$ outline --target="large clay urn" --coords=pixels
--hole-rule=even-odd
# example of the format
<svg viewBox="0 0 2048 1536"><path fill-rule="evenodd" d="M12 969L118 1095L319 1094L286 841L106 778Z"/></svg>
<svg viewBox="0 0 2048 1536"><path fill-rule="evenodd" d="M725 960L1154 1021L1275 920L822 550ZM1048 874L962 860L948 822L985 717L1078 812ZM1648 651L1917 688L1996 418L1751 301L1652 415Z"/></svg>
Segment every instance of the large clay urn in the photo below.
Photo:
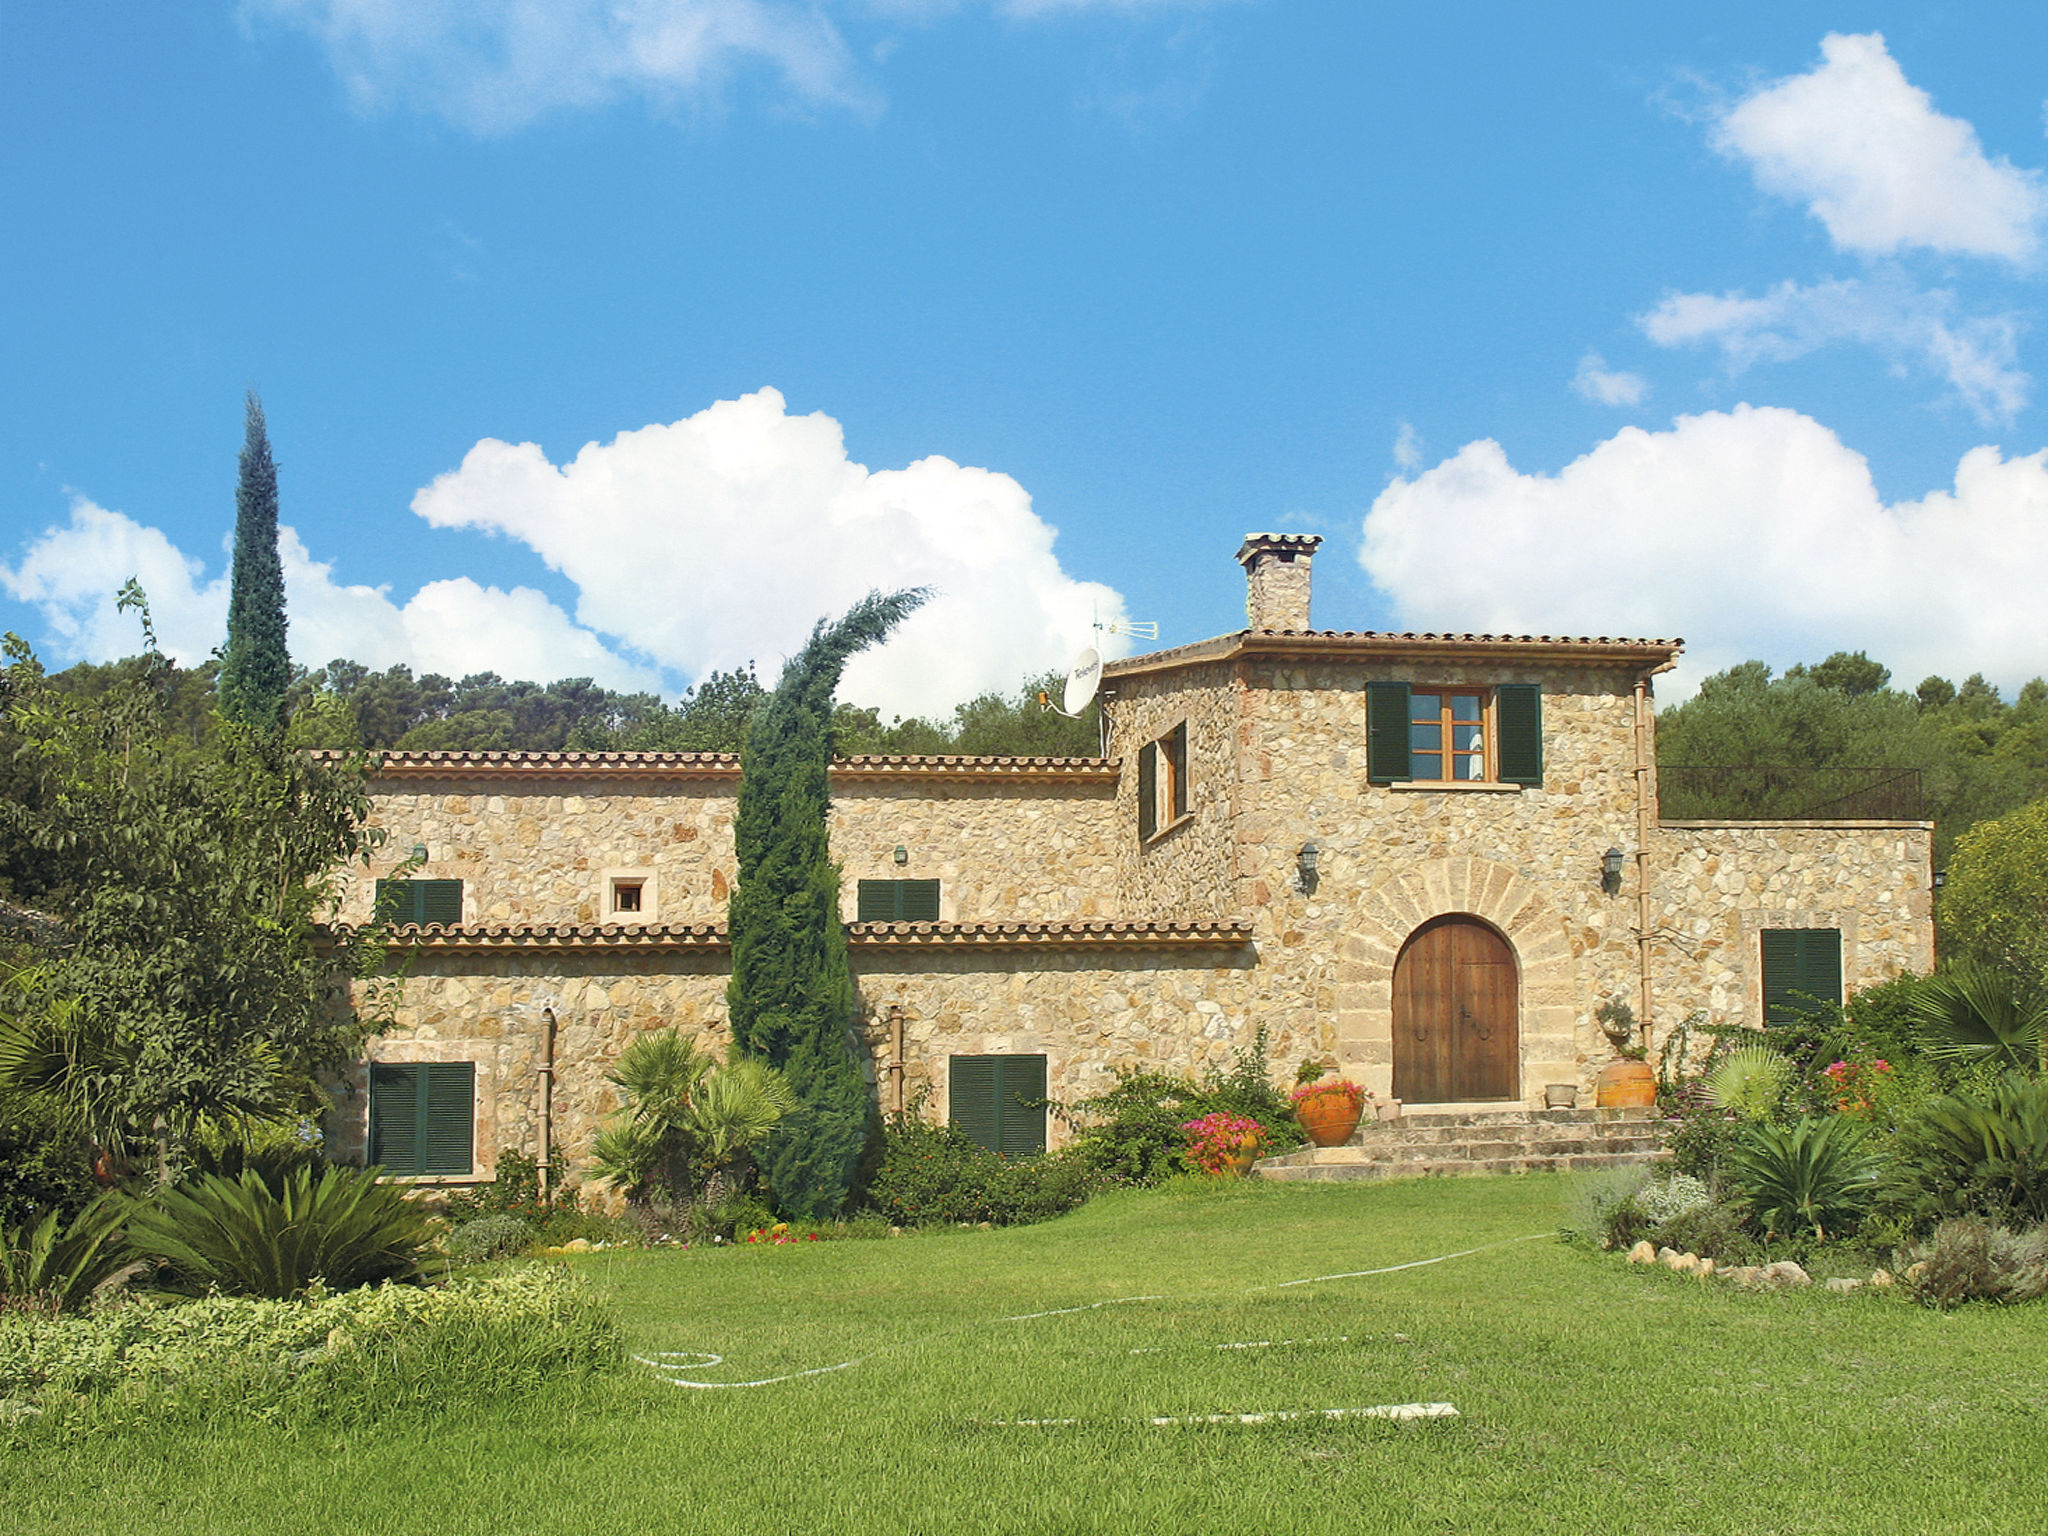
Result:
<svg viewBox="0 0 2048 1536"><path fill-rule="evenodd" d="M1295 1105L1295 1116L1303 1131L1317 1147L1341 1146L1351 1137L1363 1115L1363 1099L1349 1094L1326 1091L1308 1096Z"/></svg>
<svg viewBox="0 0 2048 1536"><path fill-rule="evenodd" d="M1596 1079L1596 1106L1602 1108L1651 1107L1656 1103L1657 1083L1655 1073L1644 1060L1617 1059L1602 1069Z"/></svg>

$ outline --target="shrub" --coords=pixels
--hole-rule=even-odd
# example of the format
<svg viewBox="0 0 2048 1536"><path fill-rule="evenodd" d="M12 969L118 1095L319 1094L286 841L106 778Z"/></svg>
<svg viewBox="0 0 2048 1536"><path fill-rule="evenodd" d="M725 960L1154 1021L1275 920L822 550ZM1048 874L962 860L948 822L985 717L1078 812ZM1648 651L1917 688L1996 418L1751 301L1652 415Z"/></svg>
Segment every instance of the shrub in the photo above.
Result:
<svg viewBox="0 0 2048 1536"><path fill-rule="evenodd" d="M1907 1283L1915 1296L1927 1304L1947 1308L1969 1300L2028 1301L2048 1294L2048 1225L2018 1235L1979 1216L1953 1218L1939 1224L1927 1245L1907 1251Z"/></svg>
<svg viewBox="0 0 2048 1536"><path fill-rule="evenodd" d="M1961 1091L1933 1101L1905 1122L1896 1137L1882 1193L1884 1204L1919 1231L1945 1217L1979 1214L1998 1220L2026 1223L2048 1220L2048 1081L2008 1071L1980 1091Z"/></svg>
<svg viewBox="0 0 2048 1536"><path fill-rule="evenodd" d="M1746 1211L1739 1205L1726 1202L1711 1202L1687 1210L1654 1227L1647 1235L1656 1245L1714 1258L1719 1265L1752 1262L1762 1258L1762 1250L1746 1224Z"/></svg>
<svg viewBox="0 0 2048 1536"><path fill-rule="evenodd" d="M1655 1225L1661 1226L1714 1203L1712 1193L1708 1185L1697 1177L1677 1172L1671 1172L1643 1184L1634 1195L1634 1204Z"/></svg>
<svg viewBox="0 0 2048 1536"><path fill-rule="evenodd" d="M932 1124L912 1111L891 1118L885 1130L883 1155L869 1186L867 1201L880 1216L896 1226L963 1223L1018 1224L1047 1219L1078 1207L1107 1182L1088 1160L1072 1151L1004 1159L950 1127Z"/></svg>
<svg viewBox="0 0 2048 1536"><path fill-rule="evenodd" d="M1738 1119L1754 1122L1766 1120L1776 1113L1794 1076L1793 1063L1767 1046L1753 1045L1740 1048L1724 1059L1706 1079L1706 1093L1713 1107L1734 1114Z"/></svg>
<svg viewBox="0 0 2048 1536"><path fill-rule="evenodd" d="M283 1421L383 1417L400 1408L440 1408L465 1399L496 1398L554 1375L610 1368L622 1358L617 1320L587 1287L560 1265L534 1265L510 1272L464 1277L443 1288L383 1286L285 1301L210 1296L196 1300L139 1304L61 1318L0 1316L0 1397L41 1410L15 1419L16 1438L68 1424L84 1429L179 1418L212 1422L227 1414Z"/></svg>
<svg viewBox="0 0 2048 1536"><path fill-rule="evenodd" d="M482 1217L455 1228L445 1243L451 1259L460 1264L472 1264L511 1257L527 1252L535 1245L536 1233L531 1224L516 1216L502 1213Z"/></svg>
<svg viewBox="0 0 2048 1536"><path fill-rule="evenodd" d="M273 1195L255 1171L245 1171L237 1182L209 1175L132 1206L128 1216L129 1242L139 1253L168 1261L177 1283L191 1290L215 1289L230 1295L282 1298L303 1294L318 1284L335 1291L384 1281L421 1282L438 1268L427 1257L432 1238L429 1214L398 1187L377 1182L378 1171L336 1168L314 1180L306 1169L289 1177L281 1196Z"/></svg>
<svg viewBox="0 0 2048 1536"><path fill-rule="evenodd" d="M2048 1041L2048 997L2030 996L2013 974L1993 966L1963 959L1918 983L1911 1014L1927 1054L1948 1061L1990 1061L2005 1067L2028 1069L2040 1068Z"/></svg>
<svg viewBox="0 0 2048 1536"><path fill-rule="evenodd" d="M1618 1167L1577 1175L1570 1185L1560 1232L1569 1240L1591 1242L1603 1248L1614 1247L1619 1228L1625 1228L1640 1219L1631 1202L1636 1192L1648 1181L1649 1171L1641 1167ZM1637 1239L1631 1235L1622 1246L1631 1246Z"/></svg>
<svg viewBox="0 0 2048 1536"><path fill-rule="evenodd" d="M55 1312L80 1307L102 1283L114 1278L130 1261L117 1236L123 1210L117 1196L103 1195L65 1224L59 1209L48 1210L37 1223L0 1231L0 1299L13 1304Z"/></svg>
<svg viewBox="0 0 2048 1536"><path fill-rule="evenodd" d="M1849 1116L1805 1117L1790 1127L1751 1125L1729 1154L1727 1171L1730 1182L1765 1236L1810 1234L1822 1239L1852 1228L1875 1200L1877 1163L1865 1148L1865 1128Z"/></svg>
<svg viewBox="0 0 2048 1536"><path fill-rule="evenodd" d="M1728 1112L1715 1109L1701 1098L1700 1102L1683 1109L1665 1138L1673 1169L1717 1187L1724 1181L1724 1169L1729 1156L1742 1133L1742 1124Z"/></svg>

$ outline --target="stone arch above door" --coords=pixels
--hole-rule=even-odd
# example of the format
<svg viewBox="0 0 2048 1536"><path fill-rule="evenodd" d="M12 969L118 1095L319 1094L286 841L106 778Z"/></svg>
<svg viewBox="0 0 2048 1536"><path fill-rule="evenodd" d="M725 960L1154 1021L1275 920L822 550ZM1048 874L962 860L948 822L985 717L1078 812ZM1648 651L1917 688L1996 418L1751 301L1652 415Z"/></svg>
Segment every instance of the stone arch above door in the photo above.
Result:
<svg viewBox="0 0 2048 1536"><path fill-rule="evenodd" d="M1345 1069L1383 1098L1392 1097L1392 986L1395 963L1409 936L1432 919L1453 914L1473 915L1491 925L1508 941L1520 966L1521 1101L1541 1103L1545 1082L1576 1082L1580 1074L1575 1037L1581 990L1566 921L1541 891L1512 867L1487 859L1456 857L1430 861L1388 874L1361 895L1341 950L1336 992L1338 1055Z"/></svg>

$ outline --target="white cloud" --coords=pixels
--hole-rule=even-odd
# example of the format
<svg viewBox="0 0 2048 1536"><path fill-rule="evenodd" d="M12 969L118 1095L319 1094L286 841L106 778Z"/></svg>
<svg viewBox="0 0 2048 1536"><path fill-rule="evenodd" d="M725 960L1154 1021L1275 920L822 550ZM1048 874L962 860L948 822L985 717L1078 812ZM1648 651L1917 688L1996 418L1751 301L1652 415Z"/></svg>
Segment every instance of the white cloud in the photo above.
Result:
<svg viewBox="0 0 2048 1536"><path fill-rule="evenodd" d="M1909 83L1878 33L1865 35L1830 34L1822 42L1823 62L1811 72L1775 82L1746 96L1720 117L1714 132L1714 147L1749 164L1761 189L1809 207L1839 249L1886 255L1910 247L2023 261L2035 255L2047 202L2040 173L1986 155L1971 124L1936 112L1927 93Z"/></svg>
<svg viewBox="0 0 2048 1536"><path fill-rule="evenodd" d="M505 133L558 109L595 107L638 95L661 107L710 99L735 74L750 67L770 70L790 97L805 105L871 110L875 103L836 27L821 6L794 0L243 0L243 15L293 26L318 40L357 106L369 111L397 104L430 111L477 133Z"/></svg>
<svg viewBox="0 0 2048 1536"><path fill-rule="evenodd" d="M1422 439L1412 423L1403 419L1399 424L1397 435L1391 450L1391 455L1398 469L1404 473L1412 472L1421 466L1423 459Z"/></svg>
<svg viewBox="0 0 2048 1536"><path fill-rule="evenodd" d="M1392 600L1400 623L1416 629L1689 637L1688 658L1669 693L1687 693L1707 673L1755 656L1781 665L1864 648L1906 679L1979 670L2008 688L2043 670L2039 592L2048 587L2048 451L2006 460L1995 447L1973 447L1959 461L1953 489L1887 505L1877 493L1866 461L1823 425L1793 410L1746 407L1681 418L1666 432L1626 428L1554 475L1520 473L1493 440L1477 441L1414 480L1397 480L1378 497L1364 521L1363 567Z"/></svg>
<svg viewBox="0 0 2048 1536"><path fill-rule="evenodd" d="M1065 665L1097 616L1105 623L1124 616L1122 597L1108 587L1067 576L1052 551L1056 531L1037 516L1023 487L1006 475L930 456L899 470L871 471L847 458L839 424L822 413L792 417L778 391L766 389L675 422L626 432L557 468L536 445L484 440L415 498L414 509L432 524L502 533L530 546L579 588L578 619L687 676L757 660L768 683L820 616L836 615L869 590L931 585L937 593L884 647L853 660L841 695L903 714L938 712L985 689L1012 690L1026 671Z"/></svg>
<svg viewBox="0 0 2048 1536"><path fill-rule="evenodd" d="M1851 341L1874 347L1902 365L1909 361L1939 374L1982 420L2009 422L2027 403L2032 379L2018 366L2017 345L2020 323L2014 315L1959 317L1954 294L1945 290L1919 290L1893 274L1872 279L1835 280L1811 285L1783 282L1758 299L1739 294L1674 293L1638 321L1645 334L1660 345L1717 344L1732 370L1739 371L1761 361L1789 361L1837 341Z"/></svg>
<svg viewBox="0 0 2048 1536"><path fill-rule="evenodd" d="M428 583L403 605L392 602L385 589L334 583L330 566L312 560L293 528L280 529L280 551L286 579L289 648L297 661L314 667L341 656L380 669L399 663L455 677L481 671L541 681L586 674L609 688L657 690L658 675L619 656L532 588L486 588L466 578ZM61 660L109 660L141 649L137 618L116 610L115 593L133 575L146 591L162 649L186 666L200 663L225 639L228 574L206 577L204 562L179 550L162 532L80 497L74 499L69 524L46 529L28 544L14 567L0 566L0 589L40 610Z"/></svg>
<svg viewBox="0 0 2048 1536"><path fill-rule="evenodd" d="M1581 359L1572 382L1573 389L1586 398L1605 405L1634 407L1641 404L1649 394L1649 383L1641 375L1631 372L1607 369L1604 359L1596 352L1588 352Z"/></svg>

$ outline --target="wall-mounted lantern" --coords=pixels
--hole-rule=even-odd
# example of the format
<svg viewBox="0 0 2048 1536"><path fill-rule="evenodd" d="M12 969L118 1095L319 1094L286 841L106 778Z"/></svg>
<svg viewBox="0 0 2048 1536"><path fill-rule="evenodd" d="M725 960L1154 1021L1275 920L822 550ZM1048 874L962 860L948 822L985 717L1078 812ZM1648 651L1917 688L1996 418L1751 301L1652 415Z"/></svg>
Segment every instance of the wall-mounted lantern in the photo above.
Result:
<svg viewBox="0 0 2048 1536"><path fill-rule="evenodd" d="M1304 894L1314 894L1318 881L1319 845L1313 840L1307 840L1298 851L1296 885L1297 889Z"/></svg>
<svg viewBox="0 0 2048 1536"><path fill-rule="evenodd" d="M1625 857L1624 852L1618 847L1610 847L1601 857L1601 882L1603 890L1610 895L1618 893L1620 888Z"/></svg>
<svg viewBox="0 0 2048 1536"><path fill-rule="evenodd" d="M416 843L411 850L411 857L414 861L423 863L429 858L429 848L423 843Z"/></svg>
<svg viewBox="0 0 2048 1536"><path fill-rule="evenodd" d="M908 858L907 847L898 844L893 850L893 862L898 866L907 866Z"/></svg>

